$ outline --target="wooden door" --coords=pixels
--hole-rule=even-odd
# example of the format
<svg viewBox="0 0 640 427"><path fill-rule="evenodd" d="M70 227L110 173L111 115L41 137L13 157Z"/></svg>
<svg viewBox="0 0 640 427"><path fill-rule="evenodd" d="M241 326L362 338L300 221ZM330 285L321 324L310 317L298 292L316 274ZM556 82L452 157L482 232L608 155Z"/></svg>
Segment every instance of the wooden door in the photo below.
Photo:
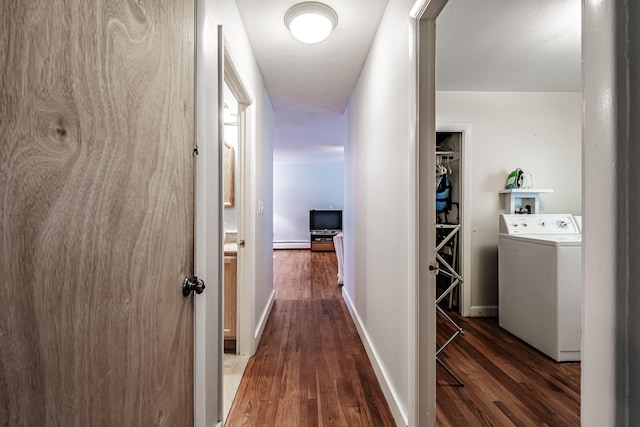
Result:
<svg viewBox="0 0 640 427"><path fill-rule="evenodd" d="M181 296L181 281L193 270L194 0L162 2L135 0L3 0L0 4L0 318L0 424L15 426L191 426L193 422L193 299Z"/></svg>

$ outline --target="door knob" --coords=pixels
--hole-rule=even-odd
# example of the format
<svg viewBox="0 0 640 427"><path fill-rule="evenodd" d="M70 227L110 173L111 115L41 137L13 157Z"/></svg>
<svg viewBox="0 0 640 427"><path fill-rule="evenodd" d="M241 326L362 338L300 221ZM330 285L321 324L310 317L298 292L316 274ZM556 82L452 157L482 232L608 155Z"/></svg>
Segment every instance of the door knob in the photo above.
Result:
<svg viewBox="0 0 640 427"><path fill-rule="evenodd" d="M188 297L193 290L196 294L201 294L205 288L205 284L203 280L199 279L195 276L191 277L193 278L185 277L182 289L184 297Z"/></svg>

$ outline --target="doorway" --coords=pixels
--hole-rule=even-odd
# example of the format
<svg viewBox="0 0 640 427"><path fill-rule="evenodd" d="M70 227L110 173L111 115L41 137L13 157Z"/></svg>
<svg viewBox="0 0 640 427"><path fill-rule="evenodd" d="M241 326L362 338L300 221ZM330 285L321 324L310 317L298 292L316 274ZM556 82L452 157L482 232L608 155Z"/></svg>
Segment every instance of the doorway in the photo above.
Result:
<svg viewBox="0 0 640 427"><path fill-rule="evenodd" d="M438 245L438 236L445 238L451 236L443 246L445 260L451 259L449 266L452 271L445 273L440 271L436 283L437 288L445 291L450 288L451 292L445 295L449 309L454 307L461 316L469 316L471 312L471 223L469 209L471 205L471 167L471 125L467 123L437 123L436 128L436 164L441 165L450 183L451 191L449 200L443 200L450 205L440 204L440 208L436 205L436 228L441 225L436 234L436 249Z"/></svg>
<svg viewBox="0 0 640 427"><path fill-rule="evenodd" d="M489 298L483 295L494 295L497 282L497 273L495 267L497 260L497 214L502 213L503 201L497 193L500 188L504 188L505 174L496 164L505 163L504 169L519 160L537 167L533 169L535 182L539 187L546 188L544 179L551 177L553 183L563 181L562 177L555 177L555 171L545 170L535 163L537 159L535 155L529 155L527 149L534 146L540 150L550 138L538 133L539 144L526 143L522 149L525 131L521 132L520 136L507 141L504 123L516 122L512 117L523 110L529 101L533 105L534 94L529 98L519 99L512 95L501 93L492 94L487 91L471 95L472 89L466 88L469 93L464 93L465 87L441 89L440 80L434 85L434 90L443 90L450 91L444 97L442 92L438 92L436 119L439 123L463 119L472 122L475 130L474 135L474 165L473 232L474 245L473 254L474 260L473 277L476 281L471 309L470 316L497 316L497 299ZM577 112L572 118L571 128L574 134L571 144L580 149L580 110L581 104L579 94L561 98ZM569 199L574 195L560 190L560 183L555 192L562 194L566 200L559 201L547 212L557 212L565 210L560 205L569 207ZM510 114L497 115L489 107L492 101L499 103L503 111ZM565 151L564 141L558 141L554 148L546 157L553 157L558 149ZM564 182L576 176L579 185L580 168L574 173L565 172ZM565 209L571 213L580 213L580 197L575 197L574 210ZM551 101L542 108L531 108L535 113L546 109L545 113L550 112ZM566 156L579 164L580 156L579 150L575 156ZM530 125L524 120L516 127L521 130ZM501 118L488 124L487 116ZM491 286L485 286L488 276L492 276ZM509 158L514 152L520 157L525 159ZM486 220L480 220L484 212L488 213ZM560 115L555 118L555 122L563 122ZM451 0L444 10L454 5ZM542 95L536 98L536 102L541 102ZM491 144L486 143L491 133ZM581 188L577 187L575 193L579 193ZM437 29L443 29L443 23ZM492 131L485 134L486 129ZM466 290L471 291L470 285ZM515 146L519 149L511 149Z"/></svg>
<svg viewBox="0 0 640 427"><path fill-rule="evenodd" d="M225 421L234 399L252 350L250 345L251 333L249 326L252 295L252 283L247 280L245 256L246 211L244 207L248 194L245 176L248 120L248 111L252 99L238 74L228 53L225 48L221 110L222 134L220 139L222 156L222 189L221 193L223 210L222 221L222 233L223 295L222 312L223 346L222 365L223 391L222 396L223 422Z"/></svg>
<svg viewBox="0 0 640 427"><path fill-rule="evenodd" d="M223 127L224 137L222 141L223 163L222 171L223 224L223 326L223 421L226 420L237 391L249 358L247 354L240 354L238 342L238 320L239 316L238 305L238 288L244 284L239 280L239 242L238 237L241 233L239 217L242 212L242 169L239 162L244 150L244 145L240 139L238 111L240 106L238 102L225 80L223 94L224 98L223 107Z"/></svg>

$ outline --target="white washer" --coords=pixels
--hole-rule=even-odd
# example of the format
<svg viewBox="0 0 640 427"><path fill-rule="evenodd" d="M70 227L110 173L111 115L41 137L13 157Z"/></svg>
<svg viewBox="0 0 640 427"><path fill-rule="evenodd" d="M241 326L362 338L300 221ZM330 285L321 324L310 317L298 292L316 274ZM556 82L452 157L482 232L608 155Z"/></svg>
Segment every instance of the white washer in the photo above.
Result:
<svg viewBox="0 0 640 427"><path fill-rule="evenodd" d="M499 325L524 341L557 361L580 361L581 335L581 309L582 303L581 280L581 237L580 230L573 216L569 214L536 214L532 215L500 215L498 256L499 268Z"/></svg>

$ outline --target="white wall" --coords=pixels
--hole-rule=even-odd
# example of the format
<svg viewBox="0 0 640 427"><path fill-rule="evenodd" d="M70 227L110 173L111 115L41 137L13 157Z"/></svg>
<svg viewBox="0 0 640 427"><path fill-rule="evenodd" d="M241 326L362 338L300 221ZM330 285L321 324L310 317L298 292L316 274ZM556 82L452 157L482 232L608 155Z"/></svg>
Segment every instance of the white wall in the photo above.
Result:
<svg viewBox="0 0 640 427"><path fill-rule="evenodd" d="M247 153L250 172L246 178L252 190L248 197L253 202L247 207L249 214L248 234L253 237L246 247L246 265L249 280L255 282L254 303L250 309L252 329L256 328L273 292L271 243L272 229L272 164L271 107L234 0L199 0L197 4L197 49L196 104L197 124L196 135L199 151L196 184L196 274L206 282L207 290L196 299L196 332L195 426L216 426L221 414L219 406L219 365L222 355L219 317L220 283L222 275L220 222L222 211L218 186L219 181L218 118L218 48L217 25L224 24L225 43L241 76L255 99L248 112L252 126L248 136ZM258 199L265 203L264 215L257 215Z"/></svg>
<svg viewBox="0 0 640 427"><path fill-rule="evenodd" d="M327 110L308 110L304 107L298 107L294 110L279 110L274 115L274 248L309 248L308 210L313 209L343 209L344 201L344 145L346 141L348 119L346 114Z"/></svg>
<svg viewBox="0 0 640 427"><path fill-rule="evenodd" d="M256 114L252 115L254 126L251 132L250 145L247 150L247 160L251 166L249 176L244 178L250 180L250 185L251 190L248 201L243 207L249 212L249 232L246 236L247 240L247 274L255 285L254 318L251 323L253 338L248 354L253 355L256 349L267 320L274 296L273 279L273 150L272 133L273 113L265 92L262 92L260 97L256 96L260 103L269 107L261 110L254 110ZM259 70L255 66L252 80L256 82L261 81ZM245 54L250 55L250 50L246 47Z"/></svg>
<svg viewBox="0 0 640 427"><path fill-rule="evenodd" d="M344 163L327 162L312 164L299 163L293 164L275 164L274 169L274 242L281 246L287 243L298 242L309 243L309 209L343 209L344 199Z"/></svg>
<svg viewBox="0 0 640 427"><path fill-rule="evenodd" d="M345 230L345 276L343 294L354 316L378 374L389 403L399 425L407 423L410 394L409 385L409 352L410 308L409 288L415 281L415 263L412 243L415 230L414 185L415 170L409 107L414 98L410 94L411 59L409 55L410 25L409 11L414 2L403 0L389 2L348 109L349 119L349 138L345 148L345 216L343 226Z"/></svg>
<svg viewBox="0 0 640 427"><path fill-rule="evenodd" d="M471 276L466 284L471 285L471 315L497 315L497 281L498 214L503 213L504 196L498 196L498 190L504 188L507 174L517 167L532 173L534 186L538 188L551 188L555 192L541 195L541 213L562 213L581 214L582 187L581 180L581 136L582 102L581 93L525 92L438 92L436 98L436 119L438 124L455 123L469 123L472 129L471 150L471 206L465 207L471 216Z"/></svg>

